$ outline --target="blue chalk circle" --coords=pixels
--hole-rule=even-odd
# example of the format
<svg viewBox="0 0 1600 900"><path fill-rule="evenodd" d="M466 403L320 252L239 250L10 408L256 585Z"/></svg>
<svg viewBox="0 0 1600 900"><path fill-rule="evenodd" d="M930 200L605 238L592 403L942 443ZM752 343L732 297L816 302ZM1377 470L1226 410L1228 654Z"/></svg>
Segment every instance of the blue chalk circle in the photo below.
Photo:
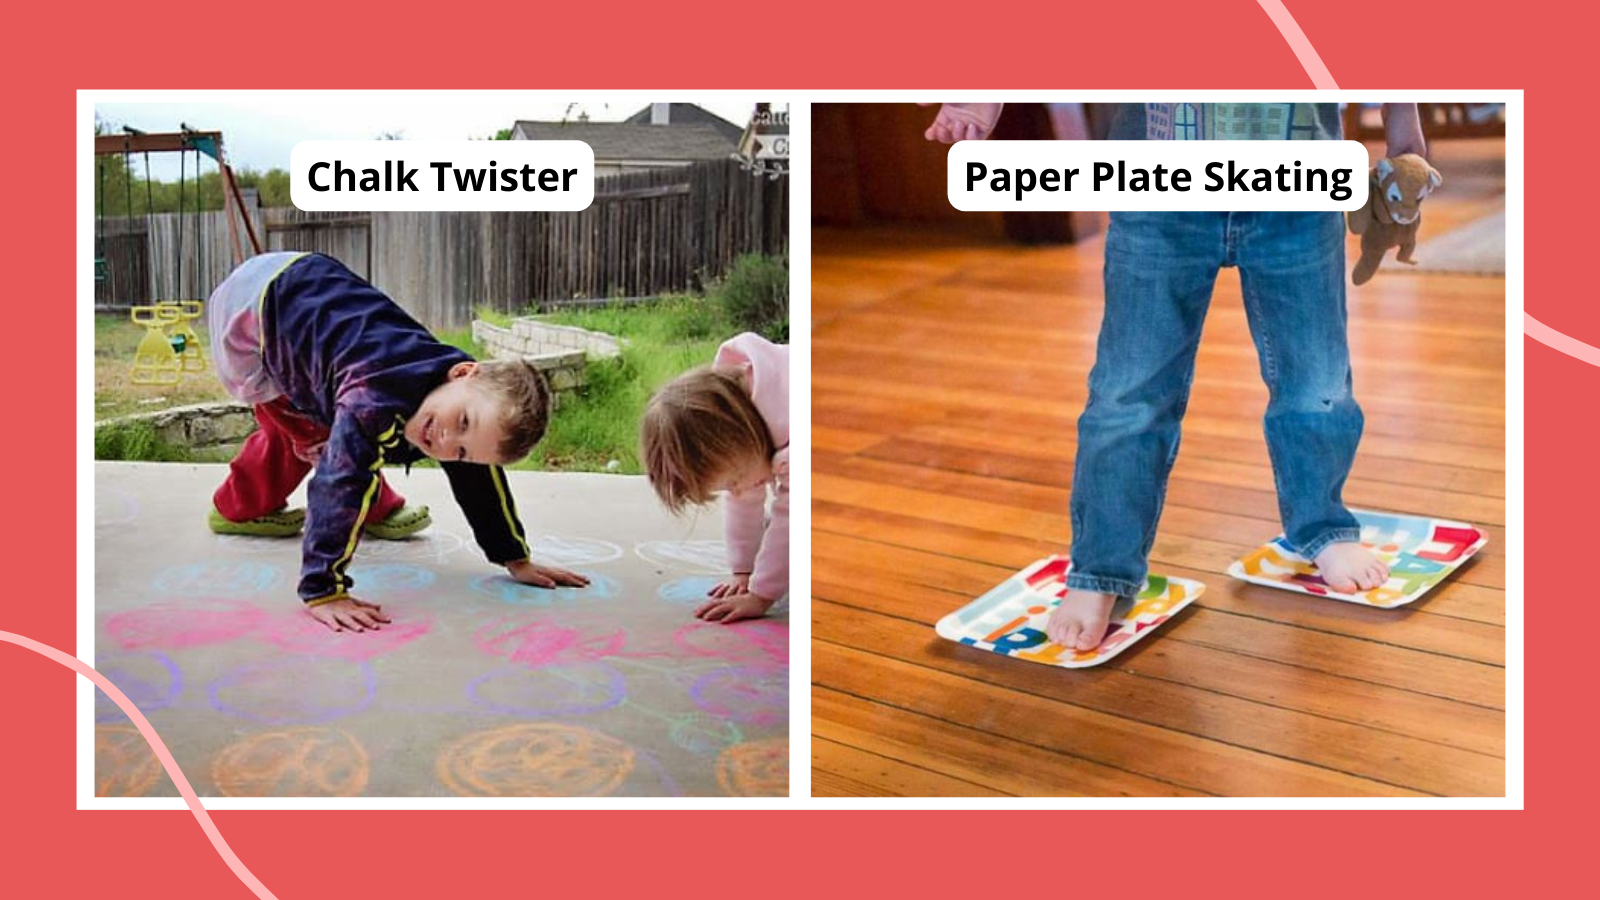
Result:
<svg viewBox="0 0 1600 900"><path fill-rule="evenodd" d="M436 578L435 572L430 569L418 566L401 564L351 565L349 573L361 590L372 592L398 592L423 590L432 585Z"/></svg>
<svg viewBox="0 0 1600 900"><path fill-rule="evenodd" d="M668 581L658 589L658 596L661 600L671 603L685 605L696 605L709 599L708 593L721 579L709 576L695 576Z"/></svg>
<svg viewBox="0 0 1600 900"><path fill-rule="evenodd" d="M590 585L583 587L568 587L546 588L523 584L503 575L494 575L477 579L472 582L473 590L503 602L527 606L549 607L615 599L620 593L619 582L607 577L591 575Z"/></svg>
<svg viewBox="0 0 1600 900"><path fill-rule="evenodd" d="M164 569L153 582L153 588L160 593L185 596L235 596L241 594L264 593L280 588L285 582L277 566L265 563L249 561L229 561L225 562L203 562Z"/></svg>

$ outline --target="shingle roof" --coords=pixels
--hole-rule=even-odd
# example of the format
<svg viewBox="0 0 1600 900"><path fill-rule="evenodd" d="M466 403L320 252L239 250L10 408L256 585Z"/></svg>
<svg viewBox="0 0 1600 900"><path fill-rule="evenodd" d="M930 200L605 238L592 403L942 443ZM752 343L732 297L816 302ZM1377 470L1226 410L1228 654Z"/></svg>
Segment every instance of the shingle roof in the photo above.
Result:
<svg viewBox="0 0 1600 900"><path fill-rule="evenodd" d="M590 144L597 161L616 160L686 161L727 158L738 146L710 125L659 126L618 123L574 122L565 123L518 121L512 130L517 137L532 140L579 140Z"/></svg>

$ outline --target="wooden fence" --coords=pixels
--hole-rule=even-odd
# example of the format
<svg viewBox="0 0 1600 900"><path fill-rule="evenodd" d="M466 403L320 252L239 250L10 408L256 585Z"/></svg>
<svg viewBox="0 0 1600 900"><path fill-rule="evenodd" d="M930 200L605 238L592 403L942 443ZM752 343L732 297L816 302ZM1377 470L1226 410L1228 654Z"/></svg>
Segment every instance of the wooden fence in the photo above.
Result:
<svg viewBox="0 0 1600 900"><path fill-rule="evenodd" d="M598 178L594 204L579 213L436 212L312 213L291 209L254 210L255 222L268 250L311 250L334 256L367 278L431 328L455 328L469 322L477 306L513 311L544 302L577 298L638 297L694 289L726 271L741 254L783 255L788 250L789 180L757 177L730 160ZM123 307L156 299L202 299L231 269L235 258L222 212L108 219L98 224L97 253L106 260L106 280L96 283L96 305Z"/></svg>

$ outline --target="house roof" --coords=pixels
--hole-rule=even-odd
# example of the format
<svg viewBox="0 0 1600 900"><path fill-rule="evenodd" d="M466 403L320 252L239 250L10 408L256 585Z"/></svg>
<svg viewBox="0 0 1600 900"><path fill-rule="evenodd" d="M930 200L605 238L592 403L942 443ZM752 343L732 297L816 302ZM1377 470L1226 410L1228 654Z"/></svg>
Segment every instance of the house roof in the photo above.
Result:
<svg viewBox="0 0 1600 900"><path fill-rule="evenodd" d="M729 138L716 128L708 125L680 125L658 126L623 123L518 121L513 129L513 137L528 140L580 140L589 144L597 161L618 160L688 161L725 158L737 150L737 136Z"/></svg>
<svg viewBox="0 0 1600 900"><path fill-rule="evenodd" d="M727 120L695 104L689 103L670 103L668 127L696 125L708 125L714 127L736 145L741 139L743 127ZM624 121L631 124L651 124L653 106L647 106Z"/></svg>

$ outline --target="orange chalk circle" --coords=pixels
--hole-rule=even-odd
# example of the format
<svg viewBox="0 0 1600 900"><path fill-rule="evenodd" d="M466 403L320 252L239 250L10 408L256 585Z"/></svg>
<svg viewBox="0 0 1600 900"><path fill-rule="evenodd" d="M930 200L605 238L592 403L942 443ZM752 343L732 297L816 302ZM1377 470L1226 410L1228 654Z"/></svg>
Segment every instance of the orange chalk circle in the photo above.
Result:
<svg viewBox="0 0 1600 900"><path fill-rule="evenodd" d="M635 768L635 752L630 745L600 733L575 726L542 723L517 725L471 733L451 743L441 754L436 765L438 778L452 792L465 796L569 797L576 796L604 796L615 792Z"/></svg>
<svg viewBox="0 0 1600 900"><path fill-rule="evenodd" d="M787 796L789 788L788 770L789 766L789 743L787 738L771 738L738 744L727 748L719 755L717 763L717 779L724 792L731 796Z"/></svg>
<svg viewBox="0 0 1600 900"><path fill-rule="evenodd" d="M212 761L212 777L219 793L225 796L303 796L336 797L359 796L366 788L370 769L368 756L362 745L352 736L338 729L299 728L252 735L225 748Z"/></svg>
<svg viewBox="0 0 1600 900"><path fill-rule="evenodd" d="M96 796L105 797L143 796L154 786L161 772L160 764L138 729L130 725L97 726L95 739Z"/></svg>

